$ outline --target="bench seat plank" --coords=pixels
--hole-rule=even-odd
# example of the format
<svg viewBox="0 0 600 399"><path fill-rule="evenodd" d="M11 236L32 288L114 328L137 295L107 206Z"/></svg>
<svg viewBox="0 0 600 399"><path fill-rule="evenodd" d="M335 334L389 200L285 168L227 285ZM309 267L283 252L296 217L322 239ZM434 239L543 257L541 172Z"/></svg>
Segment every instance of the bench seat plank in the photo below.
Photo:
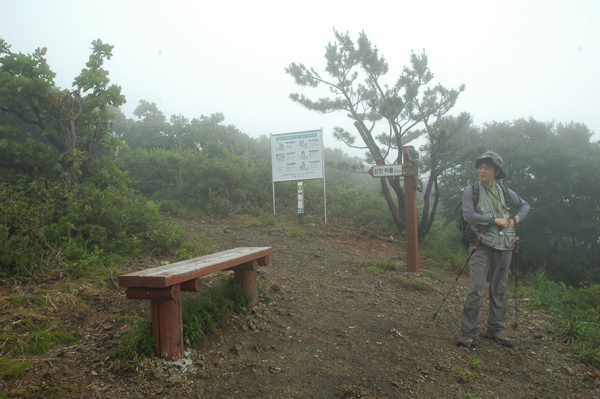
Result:
<svg viewBox="0 0 600 399"><path fill-rule="evenodd" d="M164 288L213 273L217 271L231 268L262 258L268 257L272 252L272 247L242 247L233 249L159 267L131 273L119 276L118 281L119 286L124 287L145 287Z"/></svg>

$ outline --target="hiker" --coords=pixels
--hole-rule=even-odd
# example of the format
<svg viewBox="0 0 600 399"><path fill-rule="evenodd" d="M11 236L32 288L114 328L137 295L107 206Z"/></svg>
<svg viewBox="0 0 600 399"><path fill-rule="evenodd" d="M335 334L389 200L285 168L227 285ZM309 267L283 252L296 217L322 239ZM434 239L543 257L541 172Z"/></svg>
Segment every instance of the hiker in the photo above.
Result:
<svg viewBox="0 0 600 399"><path fill-rule="evenodd" d="M461 321L461 338L457 341L458 346L469 347L477 345L479 337L479 327L482 299L485 285L489 272L489 313L487 327L484 336L506 347L513 347L513 342L506 335L507 302L508 298L507 285L509 268L515 240L515 228L526 216L530 208L529 204L511 190L499 185L496 181L505 177L502 158L495 152L487 151L475 163L479 177L479 182L464 189L462 204L464 218L472 229L469 252L474 251L470 264L469 284ZM515 207L517 212L513 217L509 212L509 207ZM480 234L484 235L479 246L474 246Z"/></svg>

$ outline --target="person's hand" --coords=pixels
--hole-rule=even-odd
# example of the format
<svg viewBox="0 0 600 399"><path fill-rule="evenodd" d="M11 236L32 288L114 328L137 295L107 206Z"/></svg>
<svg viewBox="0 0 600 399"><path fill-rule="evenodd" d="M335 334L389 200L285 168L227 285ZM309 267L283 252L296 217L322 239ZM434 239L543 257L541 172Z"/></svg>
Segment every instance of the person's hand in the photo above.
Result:
<svg viewBox="0 0 600 399"><path fill-rule="evenodd" d="M517 225L520 221L520 218L521 217L517 216L513 219L514 218L509 219L509 226L507 227L516 227L515 220L516 220Z"/></svg>
<svg viewBox="0 0 600 399"><path fill-rule="evenodd" d="M506 218L496 218L494 222L494 224L498 226L503 228L507 228L510 227L510 223L512 222L512 220L509 222ZM514 226L514 223L513 224Z"/></svg>

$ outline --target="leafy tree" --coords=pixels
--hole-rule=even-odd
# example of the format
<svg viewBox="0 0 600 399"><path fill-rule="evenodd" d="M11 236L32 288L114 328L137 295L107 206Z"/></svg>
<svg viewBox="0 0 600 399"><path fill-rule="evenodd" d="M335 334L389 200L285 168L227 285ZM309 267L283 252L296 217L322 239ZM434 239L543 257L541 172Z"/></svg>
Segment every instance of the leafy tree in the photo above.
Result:
<svg viewBox="0 0 600 399"><path fill-rule="evenodd" d="M377 48L372 45L364 32L360 33L356 45L347 34L343 34L334 30L336 41L326 46L325 56L327 63L325 71L331 79L324 78L313 68L308 68L302 64L291 63L285 70L300 86L316 88L321 85L325 85L334 96L312 100L303 95L295 93L290 95L291 99L310 110L325 113L344 111L348 113L348 117L354 121L354 125L364 145L358 144L355 136L341 127L335 127L334 136L350 147L368 149L367 158L378 165L402 163L402 146L424 132L429 134L436 129L436 121L441 118L454 106L459 94L465 87L449 90L440 85L429 87L430 83L434 77L428 66L428 57L424 54L411 54L409 67L405 67L393 87L382 82L390 67L384 57L380 56ZM398 177L380 179L383 194L397 228L401 232L405 226L404 203L404 193ZM385 130L378 134L378 121L385 126ZM416 127L424 123L427 129L419 131ZM359 75L364 77L363 83L359 83ZM396 199L392 197L389 187L393 190Z"/></svg>
<svg viewBox="0 0 600 399"><path fill-rule="evenodd" d="M457 117L448 116L434 119L433 123L429 123L428 117L424 119L425 130L427 141L423 147L424 155L422 162L423 167L422 172L428 173L428 180L423 193L423 207L421 211L421 218L418 228L419 239L423 240L433 225L443 189L439 180L447 171L460 166L461 160L468 157L473 151L471 138L475 131L471 126L472 121L470 115L465 112ZM433 199L433 203L429 202Z"/></svg>
<svg viewBox="0 0 600 399"><path fill-rule="evenodd" d="M531 269L543 268L555 277L573 284L579 284L588 281L600 282L600 168L600 143L590 141L592 133L585 125L579 123L559 124L520 119L512 122L486 124L480 132L473 136L472 143L477 152L470 157L472 162L483 150L491 149L503 156L506 175L504 182L531 204L532 208L529 215L517 230L521 239L520 266ZM478 180L473 162L465 165L464 158L456 163L464 167L450 169L442 179L448 188L443 197L451 209L460 201L463 187Z"/></svg>
<svg viewBox="0 0 600 399"><path fill-rule="evenodd" d="M62 90L55 86L54 75L46 61L46 48L38 49L31 54L13 53L6 42L0 38L0 97L0 109L3 113L0 120L0 149L5 155L15 159L14 163L4 165L26 173L32 173L24 158L43 153L53 162L45 162L43 171L53 174L57 171L48 164L59 165L68 185L78 182L90 177L118 184L121 177L116 169L109 163L99 161L103 150L119 144L111 134L109 105L116 107L126 102L119 86L109 84L108 72L103 67L104 60L111 58L113 47L98 40L92 41L92 53L86 66L74 80L72 90ZM25 124L15 122L14 117ZM35 166L34 172L41 172ZM99 175L100 169L106 172Z"/></svg>

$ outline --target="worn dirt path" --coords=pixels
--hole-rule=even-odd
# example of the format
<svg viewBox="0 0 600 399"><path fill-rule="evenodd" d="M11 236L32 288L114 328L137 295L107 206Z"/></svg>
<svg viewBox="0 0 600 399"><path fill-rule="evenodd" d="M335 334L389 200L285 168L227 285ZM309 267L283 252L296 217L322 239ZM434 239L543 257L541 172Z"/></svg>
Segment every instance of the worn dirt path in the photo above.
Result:
<svg viewBox="0 0 600 399"><path fill-rule="evenodd" d="M149 312L144 301L129 301L113 285L90 299L96 308L71 312L70 324L82 326L83 338L74 345L56 349L44 358L37 358L23 380L4 382L9 397L42 397L35 393L19 396L16 389L50 386L59 387L58 397L89 398L155 397L194 398L600 398L599 374L581 363L571 360L568 346L547 328L548 316L541 311L527 310L519 312L519 330L508 330L517 346L508 350L485 338L475 350L456 347L461 309L468 279L462 276L437 319L431 318L455 278L455 273L437 269L425 260L421 262L421 274L405 273L402 250L397 244L374 239L340 226L305 226L301 238L290 237L288 230L282 227L244 228L241 221L177 221L198 240L210 243L215 251L241 246L273 246L272 265L260 268L259 279L265 298L258 307L245 314L233 314L213 333L199 341L190 343L192 365L184 370L156 359L146 359L135 371L110 371L107 355L111 341L124 331L113 323L117 316ZM398 271L374 273L358 261L391 258L398 266ZM514 301L509 304L509 318L514 321ZM60 363L53 361L59 353L67 354Z"/></svg>

